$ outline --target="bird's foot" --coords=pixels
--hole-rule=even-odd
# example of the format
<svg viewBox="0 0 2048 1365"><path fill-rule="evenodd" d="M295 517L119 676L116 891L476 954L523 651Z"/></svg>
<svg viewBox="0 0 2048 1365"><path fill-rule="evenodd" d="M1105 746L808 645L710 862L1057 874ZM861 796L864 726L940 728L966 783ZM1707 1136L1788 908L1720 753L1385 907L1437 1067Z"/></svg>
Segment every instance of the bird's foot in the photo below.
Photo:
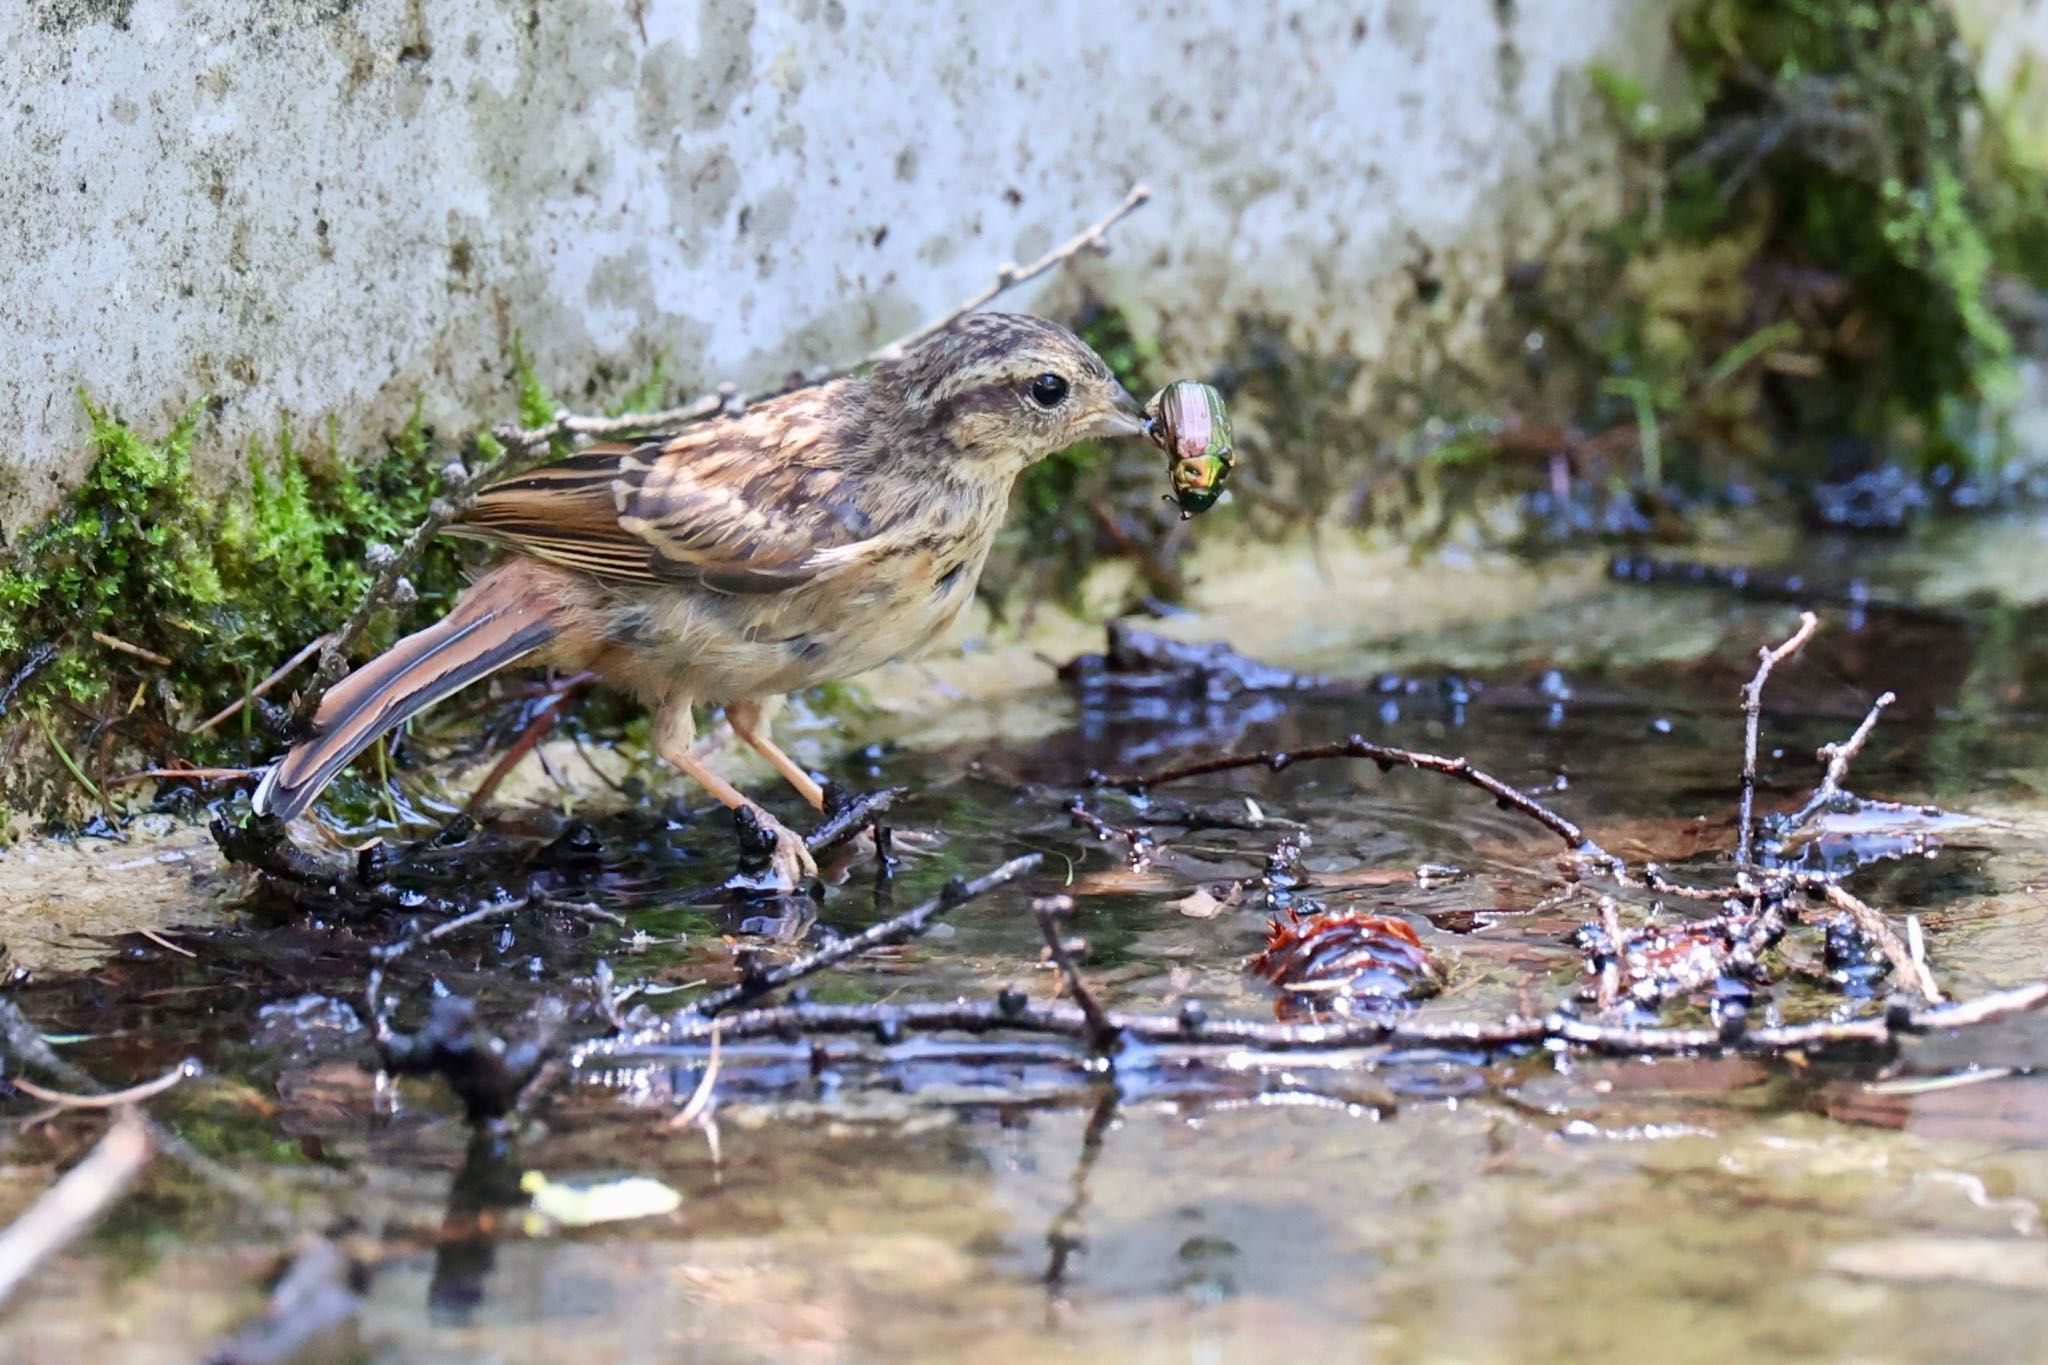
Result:
<svg viewBox="0 0 2048 1365"><path fill-rule="evenodd" d="M738 889L776 893L793 893L807 889L818 876L817 865L804 840L760 807L748 805L733 810L742 846L738 872L728 885Z"/></svg>

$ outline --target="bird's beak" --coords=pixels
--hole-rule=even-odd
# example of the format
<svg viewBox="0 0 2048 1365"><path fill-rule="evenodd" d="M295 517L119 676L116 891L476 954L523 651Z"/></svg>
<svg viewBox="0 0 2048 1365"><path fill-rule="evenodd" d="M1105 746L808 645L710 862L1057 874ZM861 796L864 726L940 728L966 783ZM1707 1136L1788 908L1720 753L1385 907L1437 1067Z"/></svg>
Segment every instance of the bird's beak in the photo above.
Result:
<svg viewBox="0 0 2048 1365"><path fill-rule="evenodd" d="M1142 409L1137 401L1119 386L1112 404L1098 411L1092 419L1087 434L1095 438L1108 439L1144 435L1147 431L1147 423Z"/></svg>

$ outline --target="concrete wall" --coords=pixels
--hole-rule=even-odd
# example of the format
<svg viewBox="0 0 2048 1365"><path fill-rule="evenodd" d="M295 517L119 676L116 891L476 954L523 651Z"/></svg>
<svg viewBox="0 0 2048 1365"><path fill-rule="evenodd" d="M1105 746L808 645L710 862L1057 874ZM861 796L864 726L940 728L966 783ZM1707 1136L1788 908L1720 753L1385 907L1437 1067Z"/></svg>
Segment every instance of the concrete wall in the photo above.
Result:
<svg viewBox="0 0 2048 1365"><path fill-rule="evenodd" d="M1134 178L1158 193L1084 281L1167 333L1177 356L1210 360L1240 308L1284 318L1304 345L1377 354L1401 343L1391 319L1421 270L1448 281L1460 308L1477 310L1509 257L1541 253L1609 208L1612 152L1583 75L1591 62L1655 74L1668 59L1664 0L1043 0L1035 5L927 4L909 0L434 0L16 0L0 17L0 531L45 513L85 464L78 386L148 429L211 397L200 459L224 471L288 416L303 429L332 417L351 448L394 428L423 394L430 418L457 427L509 415L508 356L516 332L560 395L596 399L664 351L679 388L769 380L793 367L847 357L971 293L1001 261L1035 254L1114 203ZM1069 277L1041 305L1069 304L1081 283Z"/></svg>

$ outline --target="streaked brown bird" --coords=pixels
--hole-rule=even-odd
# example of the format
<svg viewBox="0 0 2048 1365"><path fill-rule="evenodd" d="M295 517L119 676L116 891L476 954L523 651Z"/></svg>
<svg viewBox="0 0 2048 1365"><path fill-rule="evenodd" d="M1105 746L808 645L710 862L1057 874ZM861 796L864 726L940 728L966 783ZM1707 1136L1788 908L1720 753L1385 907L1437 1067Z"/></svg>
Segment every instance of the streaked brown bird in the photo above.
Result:
<svg viewBox="0 0 2048 1365"><path fill-rule="evenodd" d="M693 753L693 703L722 702L733 732L770 762L813 807L824 808L822 787L772 741L768 722L786 692L844 678L931 647L970 602L1017 477L1027 466L1084 439L1143 434L1142 412L1099 356L1068 329L1030 315L982 313L965 316L892 364L764 402L742 415L641 445L602 444L488 487L451 531L514 551L467 588L448 615L352 672L322 699L312 732L266 772L254 808L289 821L302 812L350 759L413 714L503 667L525 659L600 675L653 710L657 751L731 809L754 804ZM816 874L805 843L757 806L753 811L778 840L773 872L787 886Z"/></svg>

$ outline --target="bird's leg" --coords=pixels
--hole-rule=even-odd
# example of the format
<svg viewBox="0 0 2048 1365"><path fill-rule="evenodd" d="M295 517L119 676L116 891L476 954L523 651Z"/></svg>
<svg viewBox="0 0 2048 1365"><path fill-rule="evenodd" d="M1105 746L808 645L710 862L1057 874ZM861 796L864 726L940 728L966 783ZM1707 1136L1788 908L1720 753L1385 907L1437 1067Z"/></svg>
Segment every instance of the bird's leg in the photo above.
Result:
<svg viewBox="0 0 2048 1365"><path fill-rule="evenodd" d="M727 719L735 735L769 762L813 808L823 813L826 806L825 792L821 785L774 742L770 734L770 723L774 712L780 709L780 698L770 703L755 701L728 703L725 708Z"/></svg>
<svg viewBox="0 0 2048 1365"><path fill-rule="evenodd" d="M818 875L815 861L801 838L716 773L693 752L694 727L688 703L675 703L664 709L655 726L656 748L668 762L702 786L715 799L731 810L748 809L762 828L776 836L776 849L771 866L779 881L789 889L796 889Z"/></svg>

